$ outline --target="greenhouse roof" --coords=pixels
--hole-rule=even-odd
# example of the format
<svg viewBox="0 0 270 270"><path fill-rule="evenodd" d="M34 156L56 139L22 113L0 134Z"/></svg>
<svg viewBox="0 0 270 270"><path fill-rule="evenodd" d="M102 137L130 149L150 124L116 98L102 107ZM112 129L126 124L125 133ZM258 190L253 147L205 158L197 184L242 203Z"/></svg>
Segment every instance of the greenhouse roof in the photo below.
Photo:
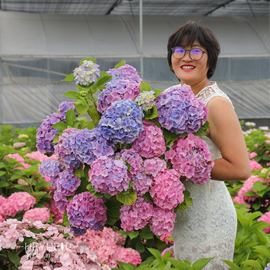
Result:
<svg viewBox="0 0 270 270"><path fill-rule="evenodd" d="M143 15L158 15L181 16L185 15L200 16L269 16L269 0L188 0L143 0ZM90 1L84 0L56 0L52 1L46 0L0 0L0 10L5 11L32 12L37 13L66 14L110 15L138 15L140 11L139 6L140 0L94 0Z"/></svg>

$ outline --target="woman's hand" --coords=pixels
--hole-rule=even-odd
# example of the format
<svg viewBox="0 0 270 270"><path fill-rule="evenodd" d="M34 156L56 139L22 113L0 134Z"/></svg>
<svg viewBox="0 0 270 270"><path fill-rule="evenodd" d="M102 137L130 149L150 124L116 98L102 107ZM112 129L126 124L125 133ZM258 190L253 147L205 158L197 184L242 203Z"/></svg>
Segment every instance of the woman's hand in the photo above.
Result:
<svg viewBox="0 0 270 270"><path fill-rule="evenodd" d="M212 140L220 150L222 158L214 160L215 164L211 173L211 178L217 180L246 180L250 175L250 164L246 146L242 130L237 116L230 102L226 98L220 97L214 97L207 104L209 111L208 119L210 127L209 133Z"/></svg>

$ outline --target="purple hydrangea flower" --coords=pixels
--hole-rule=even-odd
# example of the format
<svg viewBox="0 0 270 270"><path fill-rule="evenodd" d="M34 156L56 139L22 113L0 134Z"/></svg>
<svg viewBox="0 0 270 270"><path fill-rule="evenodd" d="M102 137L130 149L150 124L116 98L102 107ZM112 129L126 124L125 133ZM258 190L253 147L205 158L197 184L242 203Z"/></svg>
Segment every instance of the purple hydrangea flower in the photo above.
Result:
<svg viewBox="0 0 270 270"><path fill-rule="evenodd" d="M57 191L61 192L63 195L68 196L73 196L80 185L81 181L80 178L77 177L69 171L65 170L59 174L59 177L57 183Z"/></svg>
<svg viewBox="0 0 270 270"><path fill-rule="evenodd" d="M66 112L72 108L74 109L76 115L77 112L75 104L73 102L69 102L66 101L62 102L59 106L59 115L62 120L65 120L66 116Z"/></svg>
<svg viewBox="0 0 270 270"><path fill-rule="evenodd" d="M88 85L93 82L97 81L97 77L100 77L100 74L99 65L94 63L95 62L91 61L84 60L82 64L78 67L75 68L73 73L75 77L75 83L78 84L87 86Z"/></svg>
<svg viewBox="0 0 270 270"><path fill-rule="evenodd" d="M123 160L119 159L116 160L105 156L101 156L92 163L91 168L88 173L89 173L89 181L97 192L107 193L113 196L120 193L125 190L126 191L129 187L129 181L127 171L127 167Z"/></svg>
<svg viewBox="0 0 270 270"><path fill-rule="evenodd" d="M86 129L80 130L76 133L73 134L67 138L69 148L76 158L83 163L90 165L92 164L94 160L101 156L113 156L115 149L112 143L103 138L99 128L95 128L91 130Z"/></svg>
<svg viewBox="0 0 270 270"><path fill-rule="evenodd" d="M46 176L50 178L56 178L62 169L62 165L61 164L58 160L52 159L47 159L41 163L39 168L40 172L40 173L43 177Z"/></svg>
<svg viewBox="0 0 270 270"><path fill-rule="evenodd" d="M269 264L268 262L267 267L264 268L264 270L270 270L270 262Z"/></svg>
<svg viewBox="0 0 270 270"><path fill-rule="evenodd" d="M138 74L137 70L133 67L127 64L124 64L126 65L120 67L116 69L109 69L109 71L107 71L107 73L117 79L122 79L126 80L138 82L136 83L140 84L142 80Z"/></svg>
<svg viewBox="0 0 270 270"><path fill-rule="evenodd" d="M88 229L82 229L72 226L69 227L72 229L75 236L81 236L85 234L87 230Z"/></svg>
<svg viewBox="0 0 270 270"><path fill-rule="evenodd" d="M176 215L173 210L164 210L158 207L154 207L154 214L150 220L149 221L149 225L152 231L155 235L161 235L165 234L172 233L175 221Z"/></svg>
<svg viewBox="0 0 270 270"><path fill-rule="evenodd" d="M66 210L69 203L69 202L66 196L64 195L60 192L56 190L54 193L53 197L55 202L55 204L57 208L61 214L64 214Z"/></svg>
<svg viewBox="0 0 270 270"><path fill-rule="evenodd" d="M143 228L147 225L148 221L152 218L154 214L153 209L153 204L145 200L141 197L137 197L135 204L131 205L122 205L120 209L120 213L121 226L123 230L129 232L133 232L134 230L138 230Z"/></svg>
<svg viewBox="0 0 270 270"><path fill-rule="evenodd" d="M122 101L117 101L112 104L104 113L101 118L99 124L99 128L103 137L107 140L111 141L114 143L132 143L139 136L143 129L143 121L142 123L143 114L139 107L130 100L120 100Z"/></svg>
<svg viewBox="0 0 270 270"><path fill-rule="evenodd" d="M106 89L99 95L99 99L97 103L97 110L102 113L110 106L113 102L123 100L123 99L128 100L132 100L136 98L139 94L140 90L140 86L138 82L134 81L119 79L113 79L106 84Z"/></svg>
<svg viewBox="0 0 270 270"><path fill-rule="evenodd" d="M73 171L74 167L76 170L80 165L80 161L76 158L74 154L71 150L71 146L70 142L67 138L71 135L76 133L80 131L79 129L72 128L68 128L59 136L59 140L57 144L56 146L55 144L55 153L57 157L61 159L61 164L66 168L64 169Z"/></svg>
<svg viewBox="0 0 270 270"><path fill-rule="evenodd" d="M99 230L105 225L107 218L106 214L107 210L102 198L95 198L95 196L88 192L84 192L74 196L70 202L67 208L67 213L69 222L71 226L81 229L86 229L90 228L92 230Z"/></svg>
<svg viewBox="0 0 270 270"><path fill-rule="evenodd" d="M158 112L158 120L162 127L176 134L181 134L185 132L194 133L198 131L202 125L206 122L208 113L208 109L205 107L204 102L196 98L191 89L190 86L185 85L183 86L174 86L165 91L157 97L156 101L156 105Z"/></svg>
<svg viewBox="0 0 270 270"><path fill-rule="evenodd" d="M152 184L152 178L141 172L139 172L131 178L131 181L136 185L132 187L134 188L133 189L137 195L142 196L148 191L149 191L150 187Z"/></svg>
<svg viewBox="0 0 270 270"><path fill-rule="evenodd" d="M59 130L52 128L53 125L61 121L59 114L55 113L53 113L50 118L48 115L47 117L43 122L38 129L38 132L36 136L37 143L36 146L38 151L43 154L47 153L48 154L53 154L54 152L54 145L53 140L55 136L59 131Z"/></svg>

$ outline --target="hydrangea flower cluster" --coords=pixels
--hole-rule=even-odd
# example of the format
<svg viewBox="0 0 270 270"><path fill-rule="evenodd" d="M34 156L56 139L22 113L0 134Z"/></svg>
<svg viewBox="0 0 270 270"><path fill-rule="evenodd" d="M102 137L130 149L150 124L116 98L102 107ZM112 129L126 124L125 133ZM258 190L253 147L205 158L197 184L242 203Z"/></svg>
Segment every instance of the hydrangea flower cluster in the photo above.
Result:
<svg viewBox="0 0 270 270"><path fill-rule="evenodd" d="M26 219L32 222L39 221L41 221L43 223L48 222L46 221L50 220L50 210L49 212L48 208L34 208L25 212L23 216L23 219Z"/></svg>
<svg viewBox="0 0 270 270"><path fill-rule="evenodd" d="M76 193L75 192L80 185L81 183L81 179L76 176L72 173L70 171L64 170L63 172L59 173L59 175L56 183L57 189L59 192L66 196L72 196Z"/></svg>
<svg viewBox="0 0 270 270"><path fill-rule="evenodd" d="M269 233L270 232L270 212L267 212L265 213L259 217L257 221L263 221L267 223L268 225L269 223L269 226L266 228L262 230L266 233ZM269 265L270 267L270 264Z"/></svg>
<svg viewBox="0 0 270 270"><path fill-rule="evenodd" d="M140 84L135 81L126 80L120 79L116 79L114 78L106 84L106 89L102 91L100 95L99 94L99 99L97 103L97 110L102 113L116 101L125 100L132 100L136 98L139 94L140 90Z"/></svg>
<svg viewBox="0 0 270 270"><path fill-rule="evenodd" d="M136 104L144 110L148 110L152 109L155 104L155 92L153 91L145 91L143 92L142 92L137 96L135 100Z"/></svg>
<svg viewBox="0 0 270 270"><path fill-rule="evenodd" d="M143 130L136 140L133 142L132 147L134 150L142 156L146 158L150 158L157 157L161 156L166 150L165 141L162 130L153 123L147 120L143 120Z"/></svg>
<svg viewBox="0 0 270 270"><path fill-rule="evenodd" d="M132 143L139 136L143 129L143 121L142 123L143 113L136 104L129 100L120 100L122 101L117 101L112 104L103 114L98 125L102 135L106 140L111 141L115 144L116 143Z"/></svg>
<svg viewBox="0 0 270 270"><path fill-rule="evenodd" d="M159 174L154 178L154 186L153 184L150 190L150 194L155 204L161 208L165 210L173 210L177 205L182 203L184 200L184 196L183 192L185 188L183 184L180 180L180 176L178 172L177 172L173 169L168 169L164 172Z"/></svg>
<svg viewBox="0 0 270 270"><path fill-rule="evenodd" d="M82 64L74 69L73 74L75 77L75 83L78 84L86 86L93 82L96 82L98 77L100 77L100 74L99 65L94 63L95 62L91 61L84 60Z"/></svg>
<svg viewBox="0 0 270 270"><path fill-rule="evenodd" d="M149 220L153 217L154 213L153 212L153 204L152 204L145 200L141 197L137 197L135 204L131 205L122 205L120 211L121 215L120 213L121 226L125 231L129 232L133 232L134 230L138 230L143 228L147 225Z"/></svg>
<svg viewBox="0 0 270 270"><path fill-rule="evenodd" d="M207 182L210 178L210 174L214 163L211 158L211 154L206 143L198 137L192 134L188 134L187 138L181 137L178 140L174 141L173 145L171 149L165 153L165 159L171 162L173 168L179 173L181 177L185 177L186 179L191 181L196 184L201 184Z"/></svg>
<svg viewBox="0 0 270 270"><path fill-rule="evenodd" d="M116 158L118 158L120 157L127 162L130 166L129 173L128 171L129 177L132 177L132 175L136 175L144 170L143 164L143 160L141 156L133 149L124 149L120 152L116 153Z"/></svg>
<svg viewBox="0 0 270 270"><path fill-rule="evenodd" d="M104 203L102 198L95 198L95 196L88 192L84 192L79 194L75 195L68 205L67 208L68 219L70 223L70 225L76 228L83 229L99 230L105 225L107 218L106 213L107 209Z"/></svg>
<svg viewBox="0 0 270 270"><path fill-rule="evenodd" d="M62 166L60 162L58 160L52 159L47 159L41 163L39 168L40 172L40 173L43 177L46 176L52 178L56 178L61 171L62 170Z"/></svg>
<svg viewBox="0 0 270 270"><path fill-rule="evenodd" d="M136 82L139 84L140 84L142 80L138 74L136 69L130 65L126 64L116 69L108 69L110 70L106 72L110 75L113 76L114 79L120 79L132 81Z"/></svg>
<svg viewBox="0 0 270 270"><path fill-rule="evenodd" d="M129 186L129 181L127 171L127 167L122 159L114 159L105 156L101 156L101 157L97 159L93 162L91 166L91 170L89 170L89 181L97 192L107 193L113 196L127 190Z"/></svg>
<svg viewBox="0 0 270 270"><path fill-rule="evenodd" d="M69 203L69 202L66 196L64 195L60 192L56 190L54 193L53 198L55 202L55 204L57 208L61 214L64 214L66 210Z"/></svg>
<svg viewBox="0 0 270 270"><path fill-rule="evenodd" d="M152 176L152 177L156 177L157 175L158 174L165 171L167 165L165 160L155 157L156 158L146 159L144 162L145 173Z"/></svg>
<svg viewBox="0 0 270 270"><path fill-rule="evenodd" d="M198 131L202 125L206 122L208 113L208 109L205 107L204 102L196 98L191 89L190 86L185 85L183 86L174 86L165 91L158 96L156 100L156 106L159 114L158 120L162 127L176 134L181 134L186 132L190 133L194 133Z"/></svg>
<svg viewBox="0 0 270 270"><path fill-rule="evenodd" d="M67 111L69 111L72 107L74 110L75 114L77 114L77 112L75 104L73 102L69 102L66 101L62 102L59 106L59 115L62 120L65 120L66 119L66 115Z"/></svg>
<svg viewBox="0 0 270 270"><path fill-rule="evenodd" d="M152 217L149 222L149 225L152 231L155 235L161 235L166 234L173 231L176 215L174 212L175 211L165 210L158 207L154 207L154 213L155 213Z"/></svg>
<svg viewBox="0 0 270 270"><path fill-rule="evenodd" d="M146 175L145 173L141 172L139 172L131 178L131 181L136 185L132 187L134 188L133 189L138 196L142 196L147 192L148 192L153 182L151 177Z"/></svg>

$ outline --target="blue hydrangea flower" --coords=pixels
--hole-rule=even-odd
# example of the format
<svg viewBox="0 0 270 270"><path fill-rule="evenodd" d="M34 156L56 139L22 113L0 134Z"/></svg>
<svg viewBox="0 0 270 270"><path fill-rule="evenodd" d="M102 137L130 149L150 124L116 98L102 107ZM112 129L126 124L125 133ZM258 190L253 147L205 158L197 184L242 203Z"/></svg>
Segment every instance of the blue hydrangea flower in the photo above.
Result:
<svg viewBox="0 0 270 270"><path fill-rule="evenodd" d="M65 101L63 102L59 105L59 115L62 120L65 120L66 112L72 108L74 109L76 115L77 112L75 104L73 102L69 102Z"/></svg>
<svg viewBox="0 0 270 270"><path fill-rule="evenodd" d="M91 61L84 60L82 64L78 67L74 69L73 73L75 77L75 83L78 84L86 86L93 82L97 81L97 78L101 76L100 75L99 65L94 63L95 62Z"/></svg>
<svg viewBox="0 0 270 270"><path fill-rule="evenodd" d="M145 92L141 92L135 100L136 104L141 107L142 107L143 110L150 110L155 104L155 92L153 91L143 91Z"/></svg>
<svg viewBox="0 0 270 270"><path fill-rule="evenodd" d="M205 107L204 102L196 98L191 89L190 86L185 85L183 86L174 86L165 91L158 96L156 100L156 105L158 112L159 117L158 120L162 127L176 134L181 134L185 132L194 133L198 131L202 125L206 122L208 113L208 109Z"/></svg>
<svg viewBox="0 0 270 270"><path fill-rule="evenodd" d="M40 173L43 177L46 176L52 178L56 178L62 169L62 165L61 164L58 160L52 159L48 159L44 161L40 164L39 171L40 169Z"/></svg>
<svg viewBox="0 0 270 270"><path fill-rule="evenodd" d="M142 120L143 116L143 112L140 109L136 104L129 100L120 100L122 101L117 101L112 104L103 114L100 120L99 124L99 128L103 137L107 140L116 143L132 143L136 139L137 139L140 134L143 130L143 124Z"/></svg>
<svg viewBox="0 0 270 270"><path fill-rule="evenodd" d="M128 80L133 81L134 81L140 84L142 80L138 74L137 70L133 67L130 65L126 64L116 69L110 69L107 73L115 78L120 79Z"/></svg>
<svg viewBox="0 0 270 270"><path fill-rule="evenodd" d="M67 213L69 222L71 226L81 229L90 229L95 231L100 230L105 225L107 218L107 214L106 216L107 209L104 202L102 198L95 198L95 196L88 192L84 192L74 196L70 202L67 208Z"/></svg>
<svg viewBox="0 0 270 270"><path fill-rule="evenodd" d="M80 185L81 181L80 178L76 177L74 174L69 171L65 170L59 174L59 177L57 183L57 191L58 191L64 195L67 196L73 196Z"/></svg>

